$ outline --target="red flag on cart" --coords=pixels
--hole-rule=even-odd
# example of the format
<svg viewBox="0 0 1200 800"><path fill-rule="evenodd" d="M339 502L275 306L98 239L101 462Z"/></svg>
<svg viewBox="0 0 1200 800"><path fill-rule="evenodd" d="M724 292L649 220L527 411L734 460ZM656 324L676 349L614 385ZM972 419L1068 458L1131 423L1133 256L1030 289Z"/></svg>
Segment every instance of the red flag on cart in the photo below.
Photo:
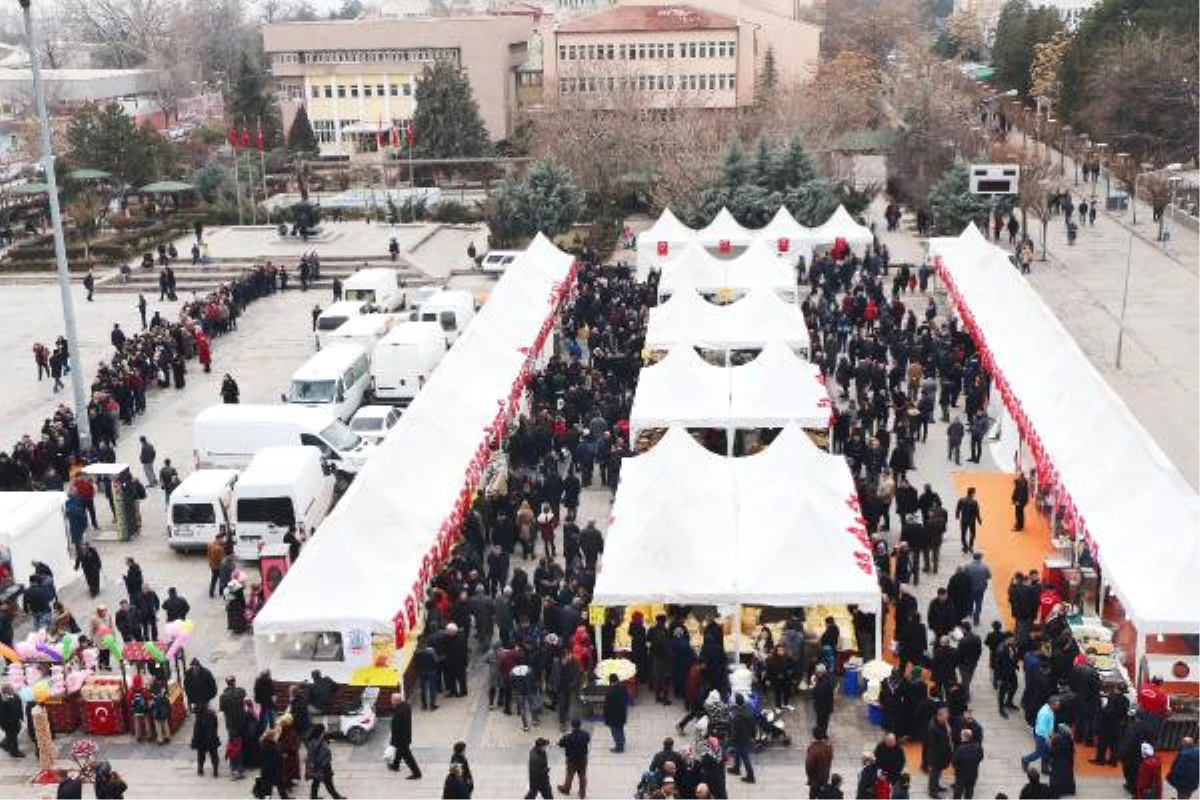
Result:
<svg viewBox="0 0 1200 800"><path fill-rule="evenodd" d="M249 148L251 145L251 138L250 133L248 127L244 125L242 130L241 141L241 147L245 148Z"/></svg>
<svg viewBox="0 0 1200 800"><path fill-rule="evenodd" d="M231 124L228 136L228 142L230 146L236 150L239 145L239 141L236 126Z"/></svg>

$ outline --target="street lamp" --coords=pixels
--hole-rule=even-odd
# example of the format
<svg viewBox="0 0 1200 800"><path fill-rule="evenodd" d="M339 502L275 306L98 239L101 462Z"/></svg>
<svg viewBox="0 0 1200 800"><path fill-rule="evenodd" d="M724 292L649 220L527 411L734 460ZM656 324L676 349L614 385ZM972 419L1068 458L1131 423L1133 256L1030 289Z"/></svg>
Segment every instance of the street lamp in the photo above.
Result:
<svg viewBox="0 0 1200 800"><path fill-rule="evenodd" d="M1069 124L1061 125L1060 132L1060 140L1059 144L1060 156L1060 176L1065 177L1065 153L1072 128Z"/></svg>
<svg viewBox="0 0 1200 800"><path fill-rule="evenodd" d="M1133 184L1133 195L1131 199L1132 215L1132 223L1136 225L1137 221L1136 216L1136 205L1138 197L1138 181L1143 174L1154 171L1155 168L1153 164L1146 162L1138 164L1138 170L1135 174Z"/></svg>
<svg viewBox="0 0 1200 800"><path fill-rule="evenodd" d="M32 0L17 0L21 7L29 54L40 133L43 166L47 188L57 270L66 339L68 343L74 411L79 442L81 450L91 448L91 438L88 420L82 360L78 339L75 315L58 194L49 118L41 75L39 50L35 40L30 6Z"/></svg>

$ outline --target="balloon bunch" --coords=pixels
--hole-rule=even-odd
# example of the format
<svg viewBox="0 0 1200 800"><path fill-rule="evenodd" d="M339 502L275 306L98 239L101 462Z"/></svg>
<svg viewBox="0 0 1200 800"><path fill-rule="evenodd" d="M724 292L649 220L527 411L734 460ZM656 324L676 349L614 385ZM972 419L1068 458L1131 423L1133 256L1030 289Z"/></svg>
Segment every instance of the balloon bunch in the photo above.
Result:
<svg viewBox="0 0 1200 800"><path fill-rule="evenodd" d="M194 621L190 619L172 621L165 626L166 640L169 646L166 652L164 661L174 659L186 645L194 629Z"/></svg>

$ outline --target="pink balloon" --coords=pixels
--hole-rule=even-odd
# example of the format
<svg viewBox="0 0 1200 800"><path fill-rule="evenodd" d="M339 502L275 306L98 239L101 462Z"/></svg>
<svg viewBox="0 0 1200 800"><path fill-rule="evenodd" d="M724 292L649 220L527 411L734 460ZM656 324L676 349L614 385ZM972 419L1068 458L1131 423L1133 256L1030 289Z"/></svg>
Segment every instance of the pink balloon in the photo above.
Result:
<svg viewBox="0 0 1200 800"><path fill-rule="evenodd" d="M80 691L88 676L87 672L83 671L77 671L69 674L66 679L66 688L68 693L73 694Z"/></svg>

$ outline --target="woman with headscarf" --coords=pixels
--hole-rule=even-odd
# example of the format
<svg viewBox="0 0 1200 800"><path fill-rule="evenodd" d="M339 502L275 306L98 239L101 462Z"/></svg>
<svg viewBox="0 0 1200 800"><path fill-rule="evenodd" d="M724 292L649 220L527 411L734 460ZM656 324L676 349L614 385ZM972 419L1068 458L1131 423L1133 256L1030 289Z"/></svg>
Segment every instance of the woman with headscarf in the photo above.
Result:
<svg viewBox="0 0 1200 800"><path fill-rule="evenodd" d="M543 502L536 520L546 559L557 558L557 551L555 541L555 533L558 523L558 519L549 503Z"/></svg>
<svg viewBox="0 0 1200 800"><path fill-rule="evenodd" d="M703 782L708 786L711 797L719 800L723 800L728 797L726 786L726 771L724 765L724 752L720 740L715 736L710 735L704 742L700 760L699 772Z"/></svg>
<svg viewBox="0 0 1200 800"><path fill-rule="evenodd" d="M278 738L278 744L282 761L284 784L289 791L301 778L300 735L293 717L290 713L284 713L278 720L279 733Z"/></svg>

